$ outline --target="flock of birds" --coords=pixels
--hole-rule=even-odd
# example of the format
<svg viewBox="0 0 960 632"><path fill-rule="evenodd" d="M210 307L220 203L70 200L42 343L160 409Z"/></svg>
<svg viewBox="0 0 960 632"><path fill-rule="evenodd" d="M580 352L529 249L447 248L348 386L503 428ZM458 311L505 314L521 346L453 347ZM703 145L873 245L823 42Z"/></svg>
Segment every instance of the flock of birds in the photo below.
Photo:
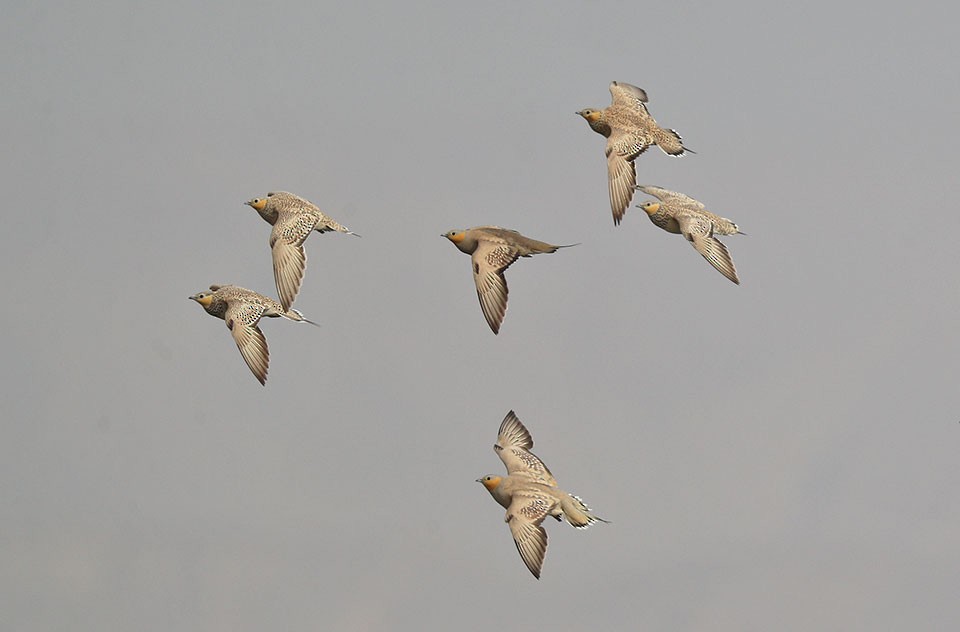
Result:
<svg viewBox="0 0 960 632"><path fill-rule="evenodd" d="M735 222L707 211L702 203L681 193L654 186L636 184L635 159L653 144L672 157L695 152L685 147L677 131L660 127L648 111L645 90L616 80L610 84L611 106L601 110L587 108L578 112L594 131L606 137L609 198L615 226L620 224L636 189L657 199L640 205L654 225L671 233L683 235L708 262L733 283L739 284L739 277L728 250L716 235L742 234ZM323 213L318 206L292 193L280 191L245 202L273 227L269 238L278 300L235 285L215 285L188 298L200 304L208 314L224 320L248 367L263 386L266 381L270 354L258 321L265 316L315 324L292 307L301 287L306 264L304 242L312 233L333 231L359 236ZM523 561L532 574L539 579L547 545L547 535L541 523L548 515L581 530L602 519L592 513L581 499L560 489L548 468L531 450L533 437L511 410L502 421L494 448L507 470L507 476L488 475L477 479L507 511L505 518ZM442 235L471 258L474 279L483 315L494 334L498 333L507 309L508 288L503 272L519 258L554 252L563 247L532 239L512 230L494 226L481 226L463 230L452 230Z"/></svg>

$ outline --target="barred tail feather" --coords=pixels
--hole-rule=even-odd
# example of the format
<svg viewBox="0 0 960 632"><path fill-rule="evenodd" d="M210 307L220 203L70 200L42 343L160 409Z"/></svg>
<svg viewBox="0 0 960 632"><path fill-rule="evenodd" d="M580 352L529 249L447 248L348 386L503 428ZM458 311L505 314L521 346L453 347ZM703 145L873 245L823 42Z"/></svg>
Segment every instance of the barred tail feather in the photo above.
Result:
<svg viewBox="0 0 960 632"><path fill-rule="evenodd" d="M592 513L590 509L582 499L572 494L568 494L568 497L562 501L561 508L566 519L574 527L580 529L585 529L596 521L607 523L609 522Z"/></svg>
<svg viewBox="0 0 960 632"><path fill-rule="evenodd" d="M683 145L681 136L673 129L668 129L660 128L655 135L656 144L667 154L673 156L682 156L685 152L696 153L691 150L687 149Z"/></svg>

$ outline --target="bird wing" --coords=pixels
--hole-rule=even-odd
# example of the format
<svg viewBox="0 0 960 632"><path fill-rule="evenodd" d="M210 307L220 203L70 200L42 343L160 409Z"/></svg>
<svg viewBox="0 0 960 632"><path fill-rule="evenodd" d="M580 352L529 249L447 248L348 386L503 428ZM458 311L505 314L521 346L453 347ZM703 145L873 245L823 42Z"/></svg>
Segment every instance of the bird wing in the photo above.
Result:
<svg viewBox="0 0 960 632"><path fill-rule="evenodd" d="M496 450L507 469L508 475L522 475L528 477L532 481L554 487L557 486L557 481L542 460L530 451L516 446Z"/></svg>
<svg viewBox="0 0 960 632"><path fill-rule="evenodd" d="M557 481L542 460L529 450L533 445L532 437L514 413L510 411L502 422L497 441L493 448L506 467L508 475L522 474L533 481L551 486L557 486Z"/></svg>
<svg viewBox="0 0 960 632"><path fill-rule="evenodd" d="M614 133L608 140L606 153L608 172L608 186L611 210L613 215L615 225L619 225L632 198L636 187L636 172L633 160L646 149L648 145L637 144L628 139L624 133Z"/></svg>
<svg viewBox="0 0 960 632"><path fill-rule="evenodd" d="M225 322L244 360L254 375L261 384L265 384L269 362L269 353L265 337L257 325L263 307L254 305L230 302L224 315Z"/></svg>
<svg viewBox="0 0 960 632"><path fill-rule="evenodd" d="M299 292L305 270L306 256L303 244L319 219L314 213L299 213L281 212L271 232L270 243L272 251L273 267L276 285L280 301L285 310L289 309Z"/></svg>
<svg viewBox="0 0 960 632"><path fill-rule="evenodd" d="M659 187L650 185L643 185L636 187L641 191L657 198L663 203L668 204L677 209L681 208L696 211L704 211L705 207L702 203L686 195Z"/></svg>
<svg viewBox="0 0 960 632"><path fill-rule="evenodd" d="M508 509L506 518L519 553L525 564L534 576L539 579L547 547L547 534L541 524L544 519L554 504L554 500L533 490L514 492L511 503Z"/></svg>
<svg viewBox="0 0 960 632"><path fill-rule="evenodd" d="M711 265L732 282L739 285L739 279L732 259L725 245L713 236L712 224L706 218L691 214L678 214L676 218L682 234L693 246Z"/></svg>
<svg viewBox="0 0 960 632"><path fill-rule="evenodd" d="M517 259L518 255L515 249L503 243L490 240L480 240L477 247L471 256L476 287L483 313L494 334L498 333L507 308L508 290L503 272Z"/></svg>
<svg viewBox="0 0 960 632"><path fill-rule="evenodd" d="M620 105L628 107L636 107L638 104L645 109L642 104L648 101L648 97L644 90L640 88L627 83L619 82L612 82L609 87L612 99L612 105Z"/></svg>
<svg viewBox="0 0 960 632"><path fill-rule="evenodd" d="M267 193L267 198L273 198L272 204L278 211L297 212L303 211L320 213L320 208L308 200L292 193L284 191L276 191Z"/></svg>
<svg viewBox="0 0 960 632"><path fill-rule="evenodd" d="M533 442L532 437L528 431L515 414L513 410L510 410L503 420L499 429L498 434L497 445L503 448L516 446L525 449L529 449L533 447Z"/></svg>

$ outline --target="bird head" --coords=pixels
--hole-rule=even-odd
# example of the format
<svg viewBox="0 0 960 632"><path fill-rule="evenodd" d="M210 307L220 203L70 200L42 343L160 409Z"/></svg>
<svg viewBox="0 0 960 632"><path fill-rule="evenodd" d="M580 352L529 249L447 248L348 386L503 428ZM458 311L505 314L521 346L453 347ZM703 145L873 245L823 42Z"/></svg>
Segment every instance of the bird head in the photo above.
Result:
<svg viewBox="0 0 960 632"><path fill-rule="evenodd" d="M589 108L585 108L577 112L576 113L591 123L596 122L601 118L603 112Z"/></svg>
<svg viewBox="0 0 960 632"><path fill-rule="evenodd" d="M247 205L258 211L262 211L265 207L267 202L266 198L254 198L244 203Z"/></svg>
<svg viewBox="0 0 960 632"><path fill-rule="evenodd" d="M196 294L189 297L188 298L195 301L205 308L210 306L213 301L212 295L213 296L212 292L201 292Z"/></svg>
<svg viewBox="0 0 960 632"><path fill-rule="evenodd" d="M661 204L658 202L647 201L640 205L639 208L643 209L648 215L652 215L657 213L660 209Z"/></svg>
<svg viewBox="0 0 960 632"><path fill-rule="evenodd" d="M477 479L477 482L480 482L489 492L493 493L494 490L498 488L502 481L502 477L494 475L486 475L481 478Z"/></svg>
<svg viewBox="0 0 960 632"><path fill-rule="evenodd" d="M466 237L466 231L462 230L451 230L441 236L445 237L452 242L456 244L463 242Z"/></svg>

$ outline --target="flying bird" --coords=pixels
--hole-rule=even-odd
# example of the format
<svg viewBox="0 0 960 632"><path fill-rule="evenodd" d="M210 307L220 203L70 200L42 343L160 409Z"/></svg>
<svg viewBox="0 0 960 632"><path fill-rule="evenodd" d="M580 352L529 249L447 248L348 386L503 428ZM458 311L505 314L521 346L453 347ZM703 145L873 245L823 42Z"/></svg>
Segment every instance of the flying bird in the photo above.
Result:
<svg viewBox="0 0 960 632"><path fill-rule="evenodd" d="M494 226L482 226L463 230L452 230L442 235L452 242L459 250L471 256L474 279L481 307L487 322L494 334L498 333L507 308L508 290L503 272L520 257L527 257L543 253L552 253L561 248L570 246L558 246L539 241L523 236L519 232Z"/></svg>
<svg viewBox="0 0 960 632"><path fill-rule="evenodd" d="M607 138L606 150L610 204L615 225L619 225L627 207L631 201L636 184L635 159L651 145L657 145L668 155L679 156L687 152L696 153L683 146L681 137L675 130L660 127L650 114L646 106L648 98L644 90L626 83L613 81L609 88L612 98L611 106L601 110L587 108L575 113L583 117L594 131Z"/></svg>
<svg viewBox="0 0 960 632"><path fill-rule="evenodd" d="M654 186L645 185L636 187L641 191L657 198L658 202L648 201L639 206L647 213L652 223L664 230L676 234L682 234L701 255L715 268L731 281L739 285L740 281L732 259L725 245L717 239L715 235L725 235L742 234L737 225L732 221L709 212L702 203L683 194Z"/></svg>
<svg viewBox="0 0 960 632"><path fill-rule="evenodd" d="M534 445L530 434L511 409L502 422L494 449L507 468L507 476L487 475L477 479L498 503L507 510L505 518L521 557L532 574L539 580L547 546L547 534L541 523L547 515L561 522L564 517L574 528L585 529L595 522L609 522L593 514L580 498L560 489L556 480L543 462L529 450Z"/></svg>
<svg viewBox="0 0 960 632"><path fill-rule="evenodd" d="M323 213L318 207L307 200L289 192L269 192L265 198L254 198L244 203L255 209L262 218L273 226L269 242L271 248L275 281L280 301L285 309L289 309L299 292L304 274L306 262L306 255L303 245L308 236L314 231L321 232L335 231L359 236Z"/></svg>
<svg viewBox="0 0 960 632"><path fill-rule="evenodd" d="M259 382L264 385L266 380L269 362L269 352L265 337L258 325L261 317L281 317L297 322L304 322L316 325L313 321L307 320L299 311L292 309L287 310L277 301L247 289L232 285L210 285L210 291L197 293L189 298L200 304L208 314L224 320L246 363Z"/></svg>

